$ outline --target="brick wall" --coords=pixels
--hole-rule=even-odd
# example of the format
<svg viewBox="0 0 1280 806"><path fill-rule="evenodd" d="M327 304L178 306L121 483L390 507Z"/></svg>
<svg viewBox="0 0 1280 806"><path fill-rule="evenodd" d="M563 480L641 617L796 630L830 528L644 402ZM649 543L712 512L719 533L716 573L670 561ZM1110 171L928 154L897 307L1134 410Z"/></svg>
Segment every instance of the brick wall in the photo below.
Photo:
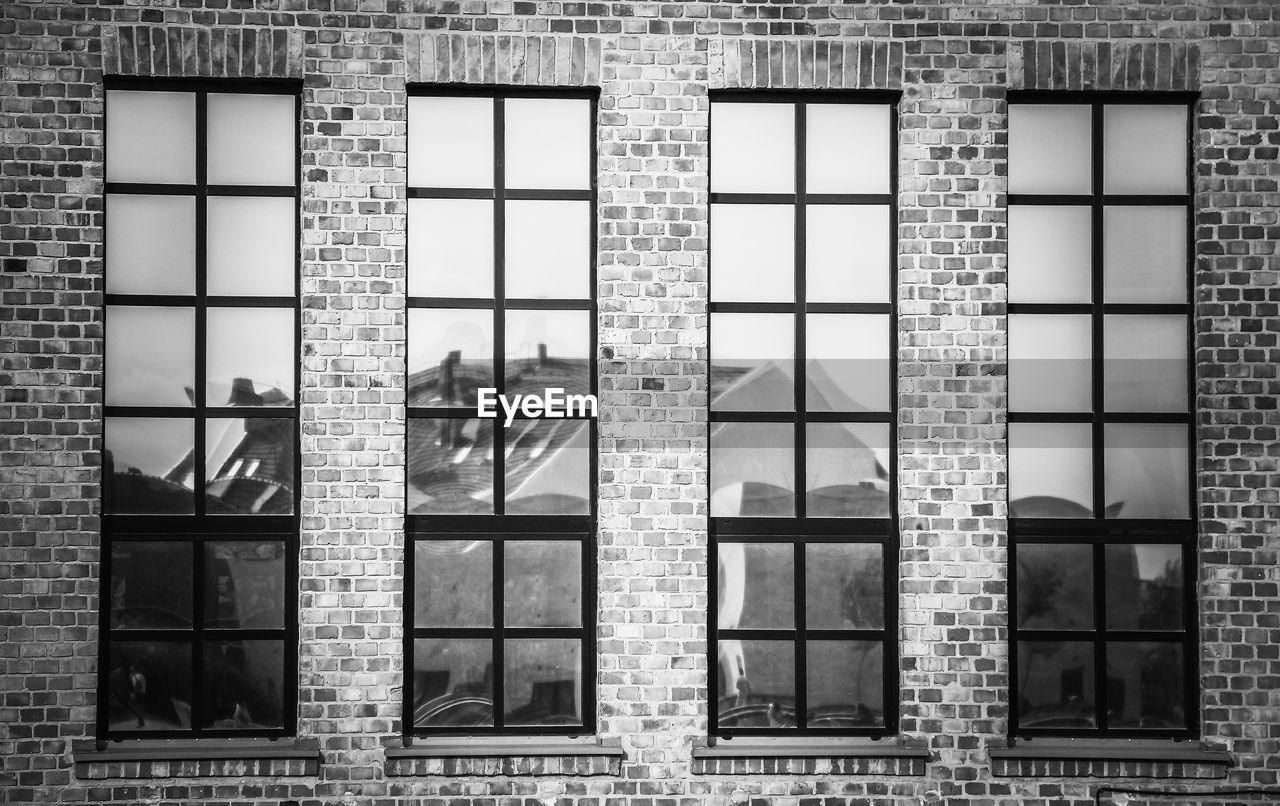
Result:
<svg viewBox="0 0 1280 806"><path fill-rule="evenodd" d="M1280 595L1276 562L1280 540L1279 221L1280 7L1266 0L832 3L316 3L264 0L255 7L214 2L142 6L60 2L3 4L0 134L0 587L6 599L0 629L0 786L10 803L277 802L378 804L542 799L549 802L982 804L1119 803L1103 786L1198 792L1276 785L1280 739ZM274 777L76 777L70 743L92 735L95 694L102 321L102 75L291 77L303 81L303 216L302 497L299 733L321 749L320 771L273 769ZM403 574L405 83L422 81L599 86L600 468L599 729L627 752L621 768L517 761L388 775L385 750L399 743ZM1004 431L1005 91L1023 89L1199 90L1196 190L1202 737L1232 757L1227 780L1138 779L1171 771L1110 765L1096 778L1064 777L1064 767L993 765L987 750L1005 745L1008 697ZM725 87L900 89L900 419L902 736L931 753L927 765L754 762L695 766L691 750L705 743L707 656L706 236L708 90ZM1141 803L1268 803L1266 797L1136 796Z"/></svg>

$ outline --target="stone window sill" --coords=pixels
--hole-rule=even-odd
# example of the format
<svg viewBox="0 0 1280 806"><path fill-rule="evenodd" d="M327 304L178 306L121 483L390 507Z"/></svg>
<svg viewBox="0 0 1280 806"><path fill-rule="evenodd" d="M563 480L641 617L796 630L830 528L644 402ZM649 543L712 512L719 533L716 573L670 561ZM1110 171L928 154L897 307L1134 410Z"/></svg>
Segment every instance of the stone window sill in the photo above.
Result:
<svg viewBox="0 0 1280 806"><path fill-rule="evenodd" d="M997 777L1060 777L1188 779L1219 779L1225 777L1232 761L1228 753L1205 749L1193 742L1138 740L1040 740L1020 740L1013 747L989 749L993 775Z"/></svg>
<svg viewBox="0 0 1280 806"><path fill-rule="evenodd" d="M316 743L289 739L247 739L228 739L121 740L101 744L91 740L78 741L73 744L74 773L77 778L90 780L227 777L310 777L318 774L321 757Z"/></svg>
<svg viewBox="0 0 1280 806"><path fill-rule="evenodd" d="M602 740L596 737L504 737L459 736L416 739L408 746L387 748L385 771L388 776L526 776L553 775L588 776L616 776L621 774L621 765L625 755L619 739Z"/></svg>
<svg viewBox="0 0 1280 806"><path fill-rule="evenodd" d="M904 747L894 739L873 740L858 738L756 738L718 739L708 746L693 748L693 770L694 774L733 775L757 774L918 776L924 774L930 752L923 748Z"/></svg>

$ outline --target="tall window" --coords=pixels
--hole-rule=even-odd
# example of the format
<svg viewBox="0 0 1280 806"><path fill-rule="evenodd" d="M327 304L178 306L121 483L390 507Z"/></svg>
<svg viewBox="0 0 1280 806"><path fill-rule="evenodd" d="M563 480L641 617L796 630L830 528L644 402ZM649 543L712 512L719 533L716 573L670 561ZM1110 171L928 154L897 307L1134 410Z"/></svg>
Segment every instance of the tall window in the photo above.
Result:
<svg viewBox="0 0 1280 806"><path fill-rule="evenodd" d="M712 631L711 726L712 734L883 734L896 729L897 644L894 355L896 99L884 95L724 93L711 98L710 306L712 583L717 607Z"/></svg>
<svg viewBox="0 0 1280 806"><path fill-rule="evenodd" d="M1057 95L1016 97L1009 106L1009 481L1013 626L1013 730L1020 735L1188 736L1196 731L1195 534L1191 433L1194 392L1191 381L1189 98L1168 96Z"/></svg>
<svg viewBox="0 0 1280 806"><path fill-rule="evenodd" d="M299 99L294 86L274 83L112 80L106 85L105 394L99 737L158 736L280 735L292 732L295 719L296 651L297 452Z"/></svg>
<svg viewBox="0 0 1280 806"><path fill-rule="evenodd" d="M496 419L477 418L480 390L491 388L514 404L517 395L595 394L595 94L589 92L480 89L453 91L432 87L415 90L409 102L408 385L407 502L410 560L407 564L405 732L423 734L459 732L574 734L594 731L594 693L596 425L583 408L565 417L537 416L533 409L518 411L509 426L501 408Z"/></svg>

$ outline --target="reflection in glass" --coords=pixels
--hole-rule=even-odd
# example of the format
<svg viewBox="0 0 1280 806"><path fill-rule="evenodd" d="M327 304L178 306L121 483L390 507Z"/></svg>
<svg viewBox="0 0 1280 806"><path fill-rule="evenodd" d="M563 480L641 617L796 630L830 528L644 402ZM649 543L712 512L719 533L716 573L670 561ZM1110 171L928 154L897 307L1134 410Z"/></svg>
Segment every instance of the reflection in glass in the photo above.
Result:
<svg viewBox="0 0 1280 806"><path fill-rule="evenodd" d="M283 727L284 710L284 646L281 640L238 640L234 641L205 641L203 649L204 728L214 730L260 730Z"/></svg>
<svg viewBox="0 0 1280 806"><path fill-rule="evenodd" d="M1181 194L1187 192L1188 108L1183 105L1106 105L1103 118L1105 192L1117 194Z"/></svg>
<svg viewBox="0 0 1280 806"><path fill-rule="evenodd" d="M409 418L407 425L407 456L408 514L491 514L493 510L493 420Z"/></svg>
<svg viewBox="0 0 1280 806"><path fill-rule="evenodd" d="M890 443L890 429L888 423L809 423L806 427L806 470L807 516L815 517L890 517L889 463Z"/></svg>
<svg viewBox="0 0 1280 806"><path fill-rule="evenodd" d="M144 641L111 641L108 650L108 725L111 732L132 731L174 731L191 729L191 646L184 642L148 640Z"/></svg>
<svg viewBox="0 0 1280 806"><path fill-rule="evenodd" d="M191 627L193 601L192 582L193 555L191 542L157 541L113 541L111 547L109 628L114 629L178 629Z"/></svg>
<svg viewBox="0 0 1280 806"><path fill-rule="evenodd" d="M282 308L212 308L207 309L206 403L211 406L287 406L293 403L297 357L295 350L295 311Z"/></svg>
<svg viewBox="0 0 1280 806"><path fill-rule="evenodd" d="M1182 705L1185 693L1183 678L1183 649L1177 642L1108 643L1107 651L1108 711L1107 715L1108 727L1117 728L1176 730L1186 728L1186 716Z"/></svg>
<svg viewBox="0 0 1280 806"><path fill-rule="evenodd" d="M806 405L810 411L890 411L890 323L888 315L870 314L808 314L806 324Z"/></svg>
<svg viewBox="0 0 1280 806"><path fill-rule="evenodd" d="M1105 493L1109 515L1122 518L1188 518L1188 426L1180 424L1131 424L1109 423L1105 427Z"/></svg>
<svg viewBox="0 0 1280 806"><path fill-rule="evenodd" d="M486 199L435 199L413 198L408 200L408 226L407 275L408 293L413 296L490 298L494 295L493 232L494 202Z"/></svg>
<svg viewBox="0 0 1280 806"><path fill-rule="evenodd" d="M555 540L507 540L503 544L504 559L504 623L511 627L576 627L582 624L582 573L581 544L575 541Z"/></svg>
<svg viewBox="0 0 1280 806"><path fill-rule="evenodd" d="M808 543L805 548L806 576L806 621L808 629L883 629L885 612L883 547L874 543Z"/></svg>
<svg viewBox="0 0 1280 806"><path fill-rule="evenodd" d="M210 418L205 421L205 471L206 511L212 514L292 514L295 480L295 421L287 418Z"/></svg>
<svg viewBox="0 0 1280 806"><path fill-rule="evenodd" d="M504 102L505 158L505 185L509 188L536 189L585 189L589 187L590 157L593 148L589 101L585 99L551 98L506 98Z"/></svg>
<svg viewBox="0 0 1280 806"><path fill-rule="evenodd" d="M1185 412L1188 406L1188 375L1187 318L1179 315L1105 315L1104 320L1104 403L1107 410L1127 412Z"/></svg>
<svg viewBox="0 0 1280 806"><path fill-rule="evenodd" d="M1008 427L1009 479L1010 516L1018 518L1063 518L1092 516L1092 442L1090 425L1078 423L1010 423Z"/></svg>
<svg viewBox="0 0 1280 806"><path fill-rule="evenodd" d="M588 421L580 419L545 419L518 419L505 432L505 481L507 514L586 514L590 512L590 431Z"/></svg>
<svg viewBox="0 0 1280 806"><path fill-rule="evenodd" d="M296 150L298 126L294 95L233 93L210 93L207 97L208 135L208 183L216 185L259 185L294 186L297 161Z"/></svg>
<svg viewBox="0 0 1280 806"><path fill-rule="evenodd" d="M792 425L784 423L719 422L711 425L710 475L711 491L710 509L712 517L761 516L793 516L795 511L794 430Z"/></svg>
<svg viewBox="0 0 1280 806"><path fill-rule="evenodd" d="M1092 324L1089 315L1073 315L1010 314L1008 318L1009 382L1010 410L1026 412L1088 412L1092 410Z"/></svg>
<svg viewBox="0 0 1280 806"><path fill-rule="evenodd" d="M717 562L718 628L722 630L733 629L788 629L794 627L794 549L791 543L740 543L726 542L717 545Z"/></svg>
<svg viewBox="0 0 1280 806"><path fill-rule="evenodd" d="M1092 550L1090 545L1036 544L1021 543L1016 548L1017 626L1021 629L1087 630L1094 628Z"/></svg>
<svg viewBox="0 0 1280 806"><path fill-rule="evenodd" d="M194 512L194 422L189 419L108 417L104 425L103 477L104 481L104 511L113 514L168 514Z"/></svg>
<svg viewBox="0 0 1280 806"><path fill-rule="evenodd" d="M414 596L414 627L487 627L493 625L493 543L485 540L433 540L415 541Z"/></svg>
<svg viewBox="0 0 1280 806"><path fill-rule="evenodd" d="M890 208L886 205L811 205L806 206L806 300L811 302L890 302L891 254Z"/></svg>
<svg viewBox="0 0 1280 806"><path fill-rule="evenodd" d="M286 595L285 590L285 544L280 541L220 541L205 542L203 595L205 626L218 628L279 629L285 626Z"/></svg>
<svg viewBox="0 0 1280 806"><path fill-rule="evenodd" d="M491 188L493 184L493 100L489 98L445 97L409 97L408 102L408 185L415 187L461 188Z"/></svg>
<svg viewBox="0 0 1280 806"><path fill-rule="evenodd" d="M1091 190L1091 108L1085 105L1043 104L1009 104L1009 193L1088 194Z"/></svg>
<svg viewBox="0 0 1280 806"><path fill-rule="evenodd" d="M477 404L477 388L493 387L493 314L492 310L417 308L408 310L408 406L463 406L474 408Z"/></svg>
<svg viewBox="0 0 1280 806"><path fill-rule="evenodd" d="M884 726L884 694L883 643L878 641L824 641L807 642L806 685L808 728L857 728Z"/></svg>
<svg viewBox="0 0 1280 806"><path fill-rule="evenodd" d="M535 392L542 396L547 388L562 388L568 394L583 395L590 391L591 318L588 311L568 311L514 310L508 309L506 313L505 358L505 394L510 396Z"/></svg>
<svg viewBox="0 0 1280 806"><path fill-rule="evenodd" d="M713 313L710 317L711 395L713 408L720 410L745 411L791 411L795 408L794 363L794 319L792 314Z"/></svg>
<svg viewBox="0 0 1280 806"><path fill-rule="evenodd" d="M720 638L717 642L718 701L716 705L719 728L765 727L782 728L795 727L795 645L790 641L741 640Z"/></svg>
<svg viewBox="0 0 1280 806"><path fill-rule="evenodd" d="M890 187L889 167L891 128L890 106L885 104L809 104L806 108L806 193L888 194Z"/></svg>
<svg viewBox="0 0 1280 806"><path fill-rule="evenodd" d="M1121 630L1177 630L1183 628L1184 577L1181 546L1176 545L1113 544L1105 546L1107 628Z"/></svg>
<svg viewBox="0 0 1280 806"><path fill-rule="evenodd" d="M1071 729L1096 727L1094 652L1092 644L1081 642L1055 641L1048 642L1020 641L1017 646L1018 658L1018 729Z"/></svg>
<svg viewBox="0 0 1280 806"><path fill-rule="evenodd" d="M505 294L508 299L529 298L580 299L589 297L591 214L589 202L557 200L510 200L505 203Z"/></svg>
<svg viewBox="0 0 1280 806"><path fill-rule="evenodd" d="M196 205L194 196L177 196L108 194L106 198L105 237L106 261L105 277L107 293L132 294L185 295L195 294L195 259Z"/></svg>
<svg viewBox="0 0 1280 806"><path fill-rule="evenodd" d="M193 405L195 337L195 313L193 308L111 305L106 308L105 371L105 396L107 405L164 406L188 407Z"/></svg>
<svg viewBox="0 0 1280 806"><path fill-rule="evenodd" d="M1085 303L1091 300L1091 209L1087 206L1010 205L1008 211L1008 263L1009 301L1017 303Z"/></svg>
<svg viewBox="0 0 1280 806"><path fill-rule="evenodd" d="M795 165L795 111L793 103L725 103L712 103L710 116L713 145L710 149L711 192L789 193L794 191Z"/></svg>
<svg viewBox="0 0 1280 806"><path fill-rule="evenodd" d="M493 673L492 642L487 639L414 639L413 684L414 698L413 724L418 727L447 726L493 726Z"/></svg>
<svg viewBox="0 0 1280 806"><path fill-rule="evenodd" d="M1185 207L1109 206L1104 209L1104 301L1122 303L1181 303L1187 301L1187 212Z"/></svg>
<svg viewBox="0 0 1280 806"><path fill-rule="evenodd" d="M577 639L548 638L544 639L507 639L504 644L505 662L503 689L505 706L504 721L507 725L581 725L582 684L581 642Z"/></svg>
<svg viewBox="0 0 1280 806"><path fill-rule="evenodd" d="M795 287L794 206L778 204L712 204L710 213L711 297L712 301L749 301L789 302L794 299Z"/></svg>
<svg viewBox="0 0 1280 806"><path fill-rule="evenodd" d="M294 296L296 288L296 248L295 229L297 212L294 198L264 197L230 197L210 196L207 200L207 229L208 291L209 295Z"/></svg>
<svg viewBox="0 0 1280 806"><path fill-rule="evenodd" d="M182 184L195 182L195 93L110 90L106 94L106 181L111 182L160 183Z"/></svg>

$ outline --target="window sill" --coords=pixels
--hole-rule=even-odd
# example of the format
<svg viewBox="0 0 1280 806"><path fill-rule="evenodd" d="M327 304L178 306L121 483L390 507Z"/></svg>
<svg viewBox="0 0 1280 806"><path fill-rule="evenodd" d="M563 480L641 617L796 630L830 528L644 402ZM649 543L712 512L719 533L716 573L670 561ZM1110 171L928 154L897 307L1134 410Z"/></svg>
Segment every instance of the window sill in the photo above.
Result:
<svg viewBox="0 0 1280 806"><path fill-rule="evenodd" d="M905 747L893 739L872 740L861 738L754 738L716 739L713 745L693 749L693 770L695 774L732 775L752 774L920 776L924 774L930 751L923 748Z"/></svg>
<svg viewBox="0 0 1280 806"><path fill-rule="evenodd" d="M387 747L385 771L388 776L456 776L460 775L505 776L568 775L573 776L620 775L624 753L619 739L602 740L596 737L514 737L453 736L416 739L408 747Z"/></svg>
<svg viewBox="0 0 1280 806"><path fill-rule="evenodd" d="M1059 740L1022 740L1009 748L990 748L989 753L994 777L1063 777L1189 779L1216 779L1225 778L1232 759L1226 752L1203 749L1198 743L1151 740Z"/></svg>
<svg viewBox="0 0 1280 806"><path fill-rule="evenodd" d="M227 777L306 777L318 774L321 757L316 743L289 739L244 739L125 740L108 742L102 747L92 740L78 741L73 744L74 773L77 778L90 780Z"/></svg>

